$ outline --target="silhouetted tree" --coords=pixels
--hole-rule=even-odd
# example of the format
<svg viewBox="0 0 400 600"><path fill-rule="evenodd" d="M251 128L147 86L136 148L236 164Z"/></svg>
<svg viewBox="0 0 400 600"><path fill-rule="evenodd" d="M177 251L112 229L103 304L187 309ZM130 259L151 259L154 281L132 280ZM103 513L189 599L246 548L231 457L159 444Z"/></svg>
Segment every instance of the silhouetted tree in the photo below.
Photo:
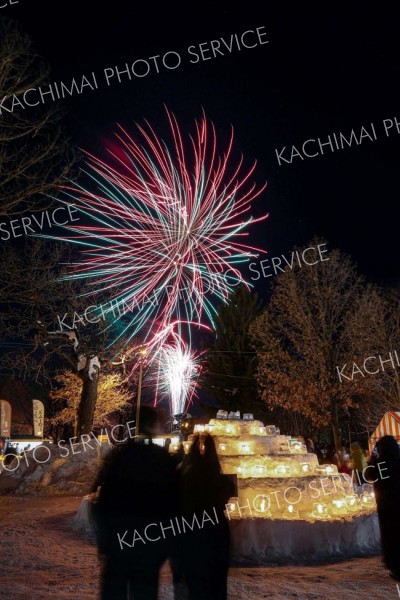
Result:
<svg viewBox="0 0 400 600"><path fill-rule="evenodd" d="M98 394L99 372L104 365L126 375L132 370L127 368L135 359L134 350L126 348L123 336L115 344L115 328L112 316L106 314L104 319L97 317L96 323L84 319L85 311L89 306L98 304L99 300L82 293L89 291L82 284L64 279L65 265L69 260L67 248L61 245L49 244L36 240L26 240L25 245L16 250L10 245L5 246L0 256L0 301L1 327L0 338L4 347L12 348L1 355L0 365L5 372L24 379L32 379L52 388L54 375L68 367L74 371L82 381L77 418L77 435L91 432ZM89 320L94 321L93 314L88 313ZM111 299L104 297L104 304Z"/></svg>
<svg viewBox="0 0 400 600"><path fill-rule="evenodd" d="M249 292L245 286L239 286L233 293L228 304L220 305L215 322L215 339L208 347L206 355L206 369L204 377L204 386L206 390L215 396L220 407L229 410L238 410L242 412L253 412L257 407L257 387L254 375L256 368L256 353L250 345L249 328L251 323L259 313L260 303L257 294Z"/></svg>
<svg viewBox="0 0 400 600"><path fill-rule="evenodd" d="M350 258L337 250L331 250L325 260L310 266L295 266L278 275L268 309L256 319L251 329L252 339L258 354L258 367L257 378L261 396L270 407L278 406L304 415L315 428L331 424L336 448L341 445L339 419L353 403L353 398L374 384L370 376L353 378L349 381L341 382L336 369L352 363L358 356L367 357L370 350L370 344L365 334L370 326L369 321L360 317L360 307L368 304L373 311L372 291L357 272ZM325 243L314 239L307 247ZM358 331L357 341L354 331Z"/></svg>
<svg viewBox="0 0 400 600"><path fill-rule="evenodd" d="M9 217L22 214L29 209L36 211L48 207L51 201L48 196L56 194L60 185L71 172L71 167L76 161L75 153L69 144L61 125L62 113L58 104L51 102L44 104L40 102L38 106L26 107L21 99L26 92L46 85L49 81L49 68L33 49L31 40L21 29L18 23L6 18L0 18L0 85L2 106L0 118L0 215ZM38 101L31 97L29 101L34 105Z"/></svg>

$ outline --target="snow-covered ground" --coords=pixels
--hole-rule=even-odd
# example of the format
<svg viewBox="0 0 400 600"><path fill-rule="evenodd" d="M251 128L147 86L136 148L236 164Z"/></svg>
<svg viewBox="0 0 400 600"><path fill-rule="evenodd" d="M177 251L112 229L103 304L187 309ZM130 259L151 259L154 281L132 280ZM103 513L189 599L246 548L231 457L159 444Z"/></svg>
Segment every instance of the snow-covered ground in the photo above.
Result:
<svg viewBox="0 0 400 600"><path fill-rule="evenodd" d="M98 598L98 579L99 571L96 547L70 527L80 503L82 497L27 497L5 496L0 498L1 547L0 564L0 600L90 600ZM229 600L261 600L267 598L277 599L382 600L400 599L400 594L395 583L389 576L382 566L380 556L352 560L328 565L263 567L257 568L231 568L229 575ZM165 565L161 578L159 600L174 600L169 569Z"/></svg>

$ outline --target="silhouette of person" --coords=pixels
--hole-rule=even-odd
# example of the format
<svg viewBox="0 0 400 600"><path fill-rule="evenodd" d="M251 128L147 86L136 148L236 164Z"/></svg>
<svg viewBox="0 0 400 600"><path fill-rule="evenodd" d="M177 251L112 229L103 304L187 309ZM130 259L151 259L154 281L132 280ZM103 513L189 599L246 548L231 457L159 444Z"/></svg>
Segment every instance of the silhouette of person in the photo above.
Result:
<svg viewBox="0 0 400 600"><path fill-rule="evenodd" d="M359 485L361 485L365 482L363 473L365 472L366 464L365 455L363 450L358 442L352 442L350 446L351 456L352 469L354 473L354 482Z"/></svg>
<svg viewBox="0 0 400 600"><path fill-rule="evenodd" d="M234 486L231 480L222 474L213 438L208 434L200 437L195 436L189 451L183 462L180 481L180 496L182 513L184 517L193 527L180 537L181 562L188 588L190 600L227 600L227 577L229 565L229 549L230 537L228 523L224 515L225 506L230 497L234 495ZM201 527L196 526L197 521Z"/></svg>
<svg viewBox="0 0 400 600"><path fill-rule="evenodd" d="M172 524L172 517L178 515L178 485L176 469L167 451L163 448L151 442L151 436L160 432L156 410L143 406L140 412L140 431L150 437L150 443L146 444L138 438L119 445L107 455L94 487L101 486L95 513L95 519L97 526L99 553L102 565L101 584L101 600L125 600L129 597L135 600L157 600L159 573L160 567L170 553L172 532L166 529Z"/></svg>
<svg viewBox="0 0 400 600"><path fill-rule="evenodd" d="M365 479L373 482L376 500L381 536L381 541L384 560L386 567L391 571L391 575L395 580L400 581L400 552L399 548L400 522L400 449L398 444L393 436L385 435L376 443L377 455L373 455L369 463L375 469L367 469L365 473Z"/></svg>

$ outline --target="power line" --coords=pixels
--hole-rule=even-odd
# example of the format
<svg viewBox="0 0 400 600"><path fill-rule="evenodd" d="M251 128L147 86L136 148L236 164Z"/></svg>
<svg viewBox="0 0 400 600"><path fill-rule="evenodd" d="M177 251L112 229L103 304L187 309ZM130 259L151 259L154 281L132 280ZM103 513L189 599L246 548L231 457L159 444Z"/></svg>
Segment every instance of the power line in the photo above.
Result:
<svg viewBox="0 0 400 600"><path fill-rule="evenodd" d="M233 350L227 351L229 350L218 350L216 351L206 351L207 354L220 353L230 353L249 354L257 354L257 352L255 351L244 351L236 350L238 351Z"/></svg>
<svg viewBox="0 0 400 600"><path fill-rule="evenodd" d="M205 375L211 374L212 375L217 375L225 377L238 378L254 380L254 377L249 377L237 375L230 375L208 371L204 373L206 374Z"/></svg>

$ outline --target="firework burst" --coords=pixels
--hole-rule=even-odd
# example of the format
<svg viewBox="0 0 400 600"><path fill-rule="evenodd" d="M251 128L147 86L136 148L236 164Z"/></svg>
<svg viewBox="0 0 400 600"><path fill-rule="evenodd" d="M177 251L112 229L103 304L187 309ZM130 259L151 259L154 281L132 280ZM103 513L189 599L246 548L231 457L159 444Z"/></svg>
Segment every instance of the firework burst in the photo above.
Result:
<svg viewBox="0 0 400 600"><path fill-rule="evenodd" d="M155 362L157 371L157 400L160 401L165 397L169 397L171 414L175 415L187 412L188 407L196 394L196 385L201 371L200 360L200 356L193 351L181 340L169 344L165 344L157 354L157 358Z"/></svg>
<svg viewBox="0 0 400 600"><path fill-rule="evenodd" d="M224 154L218 154L215 127L203 116L195 125L195 134L185 141L174 116L167 111L172 143L172 150L161 140L147 121L145 127L137 126L143 142L136 141L120 126L116 141L108 150L112 160L108 163L88 153L89 175L92 180L91 191L80 186L66 187L65 192L83 214L90 218L91 224L72 225L65 228L71 232L66 240L76 244L82 251L80 261L71 265L70 279L86 278L91 289L88 295L111 293L113 306L105 309L111 312L116 305L122 313L133 313L121 334L131 339L139 334L145 343L157 336L165 341L173 323L213 323L216 301L226 302L234 286L245 281L237 266L257 255L260 250L244 243L249 225L267 217L254 218L249 214L252 202L267 186L258 187L250 179L257 164L245 171L242 157L233 167L232 162L233 130Z"/></svg>

